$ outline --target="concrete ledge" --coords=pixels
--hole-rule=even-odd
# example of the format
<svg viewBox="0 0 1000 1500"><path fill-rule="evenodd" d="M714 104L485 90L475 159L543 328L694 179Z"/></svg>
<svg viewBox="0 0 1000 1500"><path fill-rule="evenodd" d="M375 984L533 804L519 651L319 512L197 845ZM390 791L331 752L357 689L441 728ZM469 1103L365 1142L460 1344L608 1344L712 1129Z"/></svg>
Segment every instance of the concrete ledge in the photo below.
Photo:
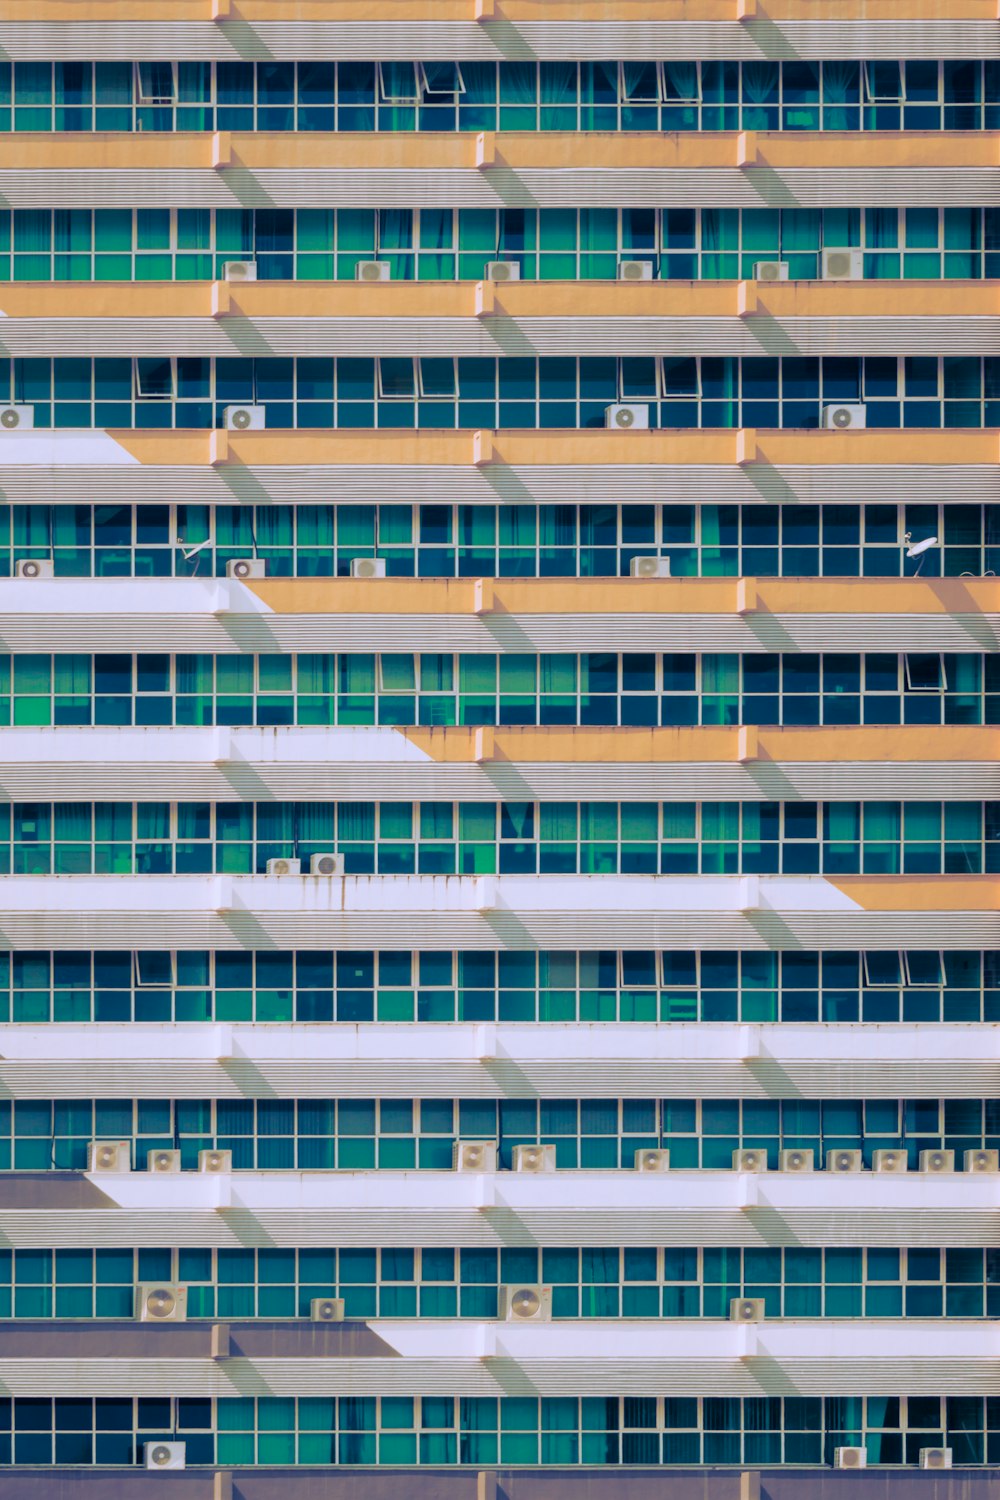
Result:
<svg viewBox="0 0 1000 1500"><path fill-rule="evenodd" d="M580 1468L543 1470L409 1469L352 1470L311 1468L221 1470L195 1469L163 1475L136 1470L102 1468L70 1469L46 1468L4 1469L0 1482L3 1500L165 1500L172 1500L362 1500L447 1500L543 1500L744 1500L748 1494L761 1500L999 1500L1000 1476L996 1468L968 1468L931 1474L911 1466L842 1473L823 1468L789 1468L785 1470Z"/></svg>

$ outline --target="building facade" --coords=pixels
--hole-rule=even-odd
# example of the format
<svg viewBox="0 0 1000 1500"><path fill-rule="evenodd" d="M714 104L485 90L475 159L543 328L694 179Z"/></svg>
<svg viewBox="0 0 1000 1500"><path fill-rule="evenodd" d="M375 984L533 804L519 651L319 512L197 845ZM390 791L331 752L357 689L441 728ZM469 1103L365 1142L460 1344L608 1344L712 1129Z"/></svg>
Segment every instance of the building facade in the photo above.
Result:
<svg viewBox="0 0 1000 1500"><path fill-rule="evenodd" d="M989 0L6 0L0 42L0 595L0 1494L7 1500L564 1500L993 1500L1000 1495L1000 917L1000 493L1000 23Z"/></svg>

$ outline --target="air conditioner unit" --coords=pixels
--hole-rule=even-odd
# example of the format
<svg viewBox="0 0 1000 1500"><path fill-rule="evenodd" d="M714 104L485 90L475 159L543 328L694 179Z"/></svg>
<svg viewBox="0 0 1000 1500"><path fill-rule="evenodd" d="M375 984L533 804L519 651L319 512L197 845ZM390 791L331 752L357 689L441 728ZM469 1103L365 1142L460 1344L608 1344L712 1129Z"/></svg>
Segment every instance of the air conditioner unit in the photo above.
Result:
<svg viewBox="0 0 1000 1500"><path fill-rule="evenodd" d="M222 268L223 279L229 282L248 282L257 280L257 267L255 261L242 260L224 261Z"/></svg>
<svg viewBox="0 0 1000 1500"><path fill-rule="evenodd" d="M735 1298L730 1300L729 1307L729 1320L736 1323L759 1323L765 1320L765 1300L761 1298Z"/></svg>
<svg viewBox="0 0 1000 1500"><path fill-rule="evenodd" d="M187 1287L182 1285L163 1283L140 1284L136 1290L136 1317L142 1322L180 1322L186 1320L186 1309Z"/></svg>
<svg viewBox="0 0 1000 1500"><path fill-rule="evenodd" d="M628 282L652 281L653 277L653 262L636 260L624 260L618 264L618 280Z"/></svg>
<svg viewBox="0 0 1000 1500"><path fill-rule="evenodd" d="M146 1442L144 1446L144 1464L146 1469L181 1470L185 1468L186 1443L182 1442Z"/></svg>
<svg viewBox="0 0 1000 1500"><path fill-rule="evenodd" d="M993 1149L972 1149L966 1151L964 1157L965 1171L975 1173L1000 1173L1000 1151Z"/></svg>
<svg viewBox="0 0 1000 1500"><path fill-rule="evenodd" d="M485 279L491 282L498 283L514 281L519 281L521 276L520 263L512 261L494 261L486 264L485 271Z"/></svg>
<svg viewBox="0 0 1000 1500"><path fill-rule="evenodd" d="M949 1447L942 1448L934 1447L928 1447L919 1449L919 1465L920 1469L938 1470L951 1469L953 1464L953 1450Z"/></svg>
<svg viewBox="0 0 1000 1500"><path fill-rule="evenodd" d="M634 578L667 578L671 577L669 557L642 556L632 558L630 565L630 576Z"/></svg>
<svg viewBox="0 0 1000 1500"><path fill-rule="evenodd" d="M301 871L301 863L299 859L279 857L270 859L266 863L266 872L268 876L282 876L299 875Z"/></svg>
<svg viewBox="0 0 1000 1500"><path fill-rule="evenodd" d="M919 1170L924 1173L941 1174L953 1173L956 1169L955 1162L955 1151L950 1149L930 1149L919 1152Z"/></svg>
<svg viewBox="0 0 1000 1500"><path fill-rule="evenodd" d="M241 431L250 430L263 430L266 425L266 408L262 405L231 405L224 408L224 425L227 430Z"/></svg>
<svg viewBox="0 0 1000 1500"><path fill-rule="evenodd" d="M326 1323L343 1322L345 1315L345 1302L343 1298L315 1298L310 1300L310 1318L312 1322Z"/></svg>
<svg viewBox="0 0 1000 1500"><path fill-rule="evenodd" d="M610 405L605 410L605 425L607 429L622 430L643 430L649 428L649 405L619 404Z"/></svg>
<svg viewBox="0 0 1000 1500"><path fill-rule="evenodd" d="M266 559L233 559L228 561L226 565L226 574L227 578L239 580L256 579L262 579L266 577Z"/></svg>
<svg viewBox="0 0 1000 1500"><path fill-rule="evenodd" d="M789 1148L781 1151L780 1156L780 1171L790 1173L810 1173L815 1170L814 1161L814 1154L813 1149Z"/></svg>
<svg viewBox="0 0 1000 1500"><path fill-rule="evenodd" d="M369 261L361 261L356 264L355 271L356 281L369 283L378 282L388 282L391 278L391 267L389 262Z"/></svg>
<svg viewBox="0 0 1000 1500"><path fill-rule="evenodd" d="M131 1152L130 1143L126 1141L111 1142L101 1141L93 1141L88 1144L88 1172L92 1173L123 1174L131 1171Z"/></svg>
<svg viewBox="0 0 1000 1500"><path fill-rule="evenodd" d="M864 404L830 404L823 407L822 422L823 428L829 430L854 430L866 428L866 414Z"/></svg>
<svg viewBox="0 0 1000 1500"><path fill-rule="evenodd" d="M837 1469L862 1469L867 1467L867 1452L865 1448L859 1447L839 1447L834 1450L833 1467Z"/></svg>
<svg viewBox="0 0 1000 1500"><path fill-rule="evenodd" d="M832 1149L827 1152L826 1161L826 1170L835 1173L860 1173L863 1169L863 1152L858 1149Z"/></svg>
<svg viewBox="0 0 1000 1500"><path fill-rule="evenodd" d="M767 1171L767 1150L756 1148L750 1149L738 1149L733 1152L732 1161L733 1170L740 1172L760 1174Z"/></svg>
<svg viewBox="0 0 1000 1500"><path fill-rule="evenodd" d="M500 1319L509 1322L550 1322L552 1315L552 1290L550 1286L536 1285L527 1286L501 1286L499 1299Z"/></svg>
<svg viewBox="0 0 1000 1500"><path fill-rule="evenodd" d="M556 1171L556 1146L551 1144L543 1145L520 1145L515 1147L513 1153L513 1168L514 1172L536 1174Z"/></svg>
<svg viewBox="0 0 1000 1500"><path fill-rule="evenodd" d="M310 858L310 875L324 877L343 877L345 873L345 856L337 853L313 853Z"/></svg>
<svg viewBox="0 0 1000 1500"><path fill-rule="evenodd" d="M386 577L386 560L377 558L359 558L351 560L350 567L351 578L364 579L382 578Z"/></svg>
<svg viewBox="0 0 1000 1500"><path fill-rule="evenodd" d="M458 1140L453 1145L452 1163L454 1171L466 1173L478 1173L495 1172L497 1165L497 1147L493 1141L466 1141Z"/></svg>
<svg viewBox="0 0 1000 1500"><path fill-rule="evenodd" d="M227 1174L232 1172L232 1150L205 1149L198 1152L198 1172L209 1174Z"/></svg>
<svg viewBox="0 0 1000 1500"><path fill-rule="evenodd" d="M876 1150L873 1154L873 1172L889 1174L899 1174L907 1172L908 1168L907 1152L899 1149L888 1148Z"/></svg>
<svg viewBox="0 0 1000 1500"><path fill-rule="evenodd" d="M52 579L54 575L54 565L52 561L47 559L23 559L16 562L15 567L15 577L21 579Z"/></svg>
<svg viewBox="0 0 1000 1500"><path fill-rule="evenodd" d="M786 262L778 260L771 261L759 261L754 263L753 270L755 281L764 283L783 282L789 280L789 267Z"/></svg>
<svg viewBox="0 0 1000 1500"><path fill-rule="evenodd" d="M670 1154L668 1149L656 1148L642 1148L636 1150L634 1154L634 1168L637 1172L649 1174L661 1174L669 1171L670 1163Z"/></svg>
<svg viewBox="0 0 1000 1500"><path fill-rule="evenodd" d="M176 1149L154 1149L147 1152L147 1171L156 1174L176 1174L181 1172L181 1152Z"/></svg>
<svg viewBox="0 0 1000 1500"><path fill-rule="evenodd" d="M864 275L863 252L859 249L829 247L822 250L821 279L828 280L862 280Z"/></svg>
<svg viewBox="0 0 1000 1500"><path fill-rule="evenodd" d="M7 404L0 406L0 430L31 430L34 426L34 405Z"/></svg>

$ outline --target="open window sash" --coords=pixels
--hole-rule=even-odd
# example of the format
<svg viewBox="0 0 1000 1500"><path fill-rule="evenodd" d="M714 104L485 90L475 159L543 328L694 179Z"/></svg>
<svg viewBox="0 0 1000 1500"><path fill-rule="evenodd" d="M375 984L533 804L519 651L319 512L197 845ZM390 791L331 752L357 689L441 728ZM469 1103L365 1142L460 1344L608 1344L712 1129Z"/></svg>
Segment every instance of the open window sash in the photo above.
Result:
<svg viewBox="0 0 1000 1500"><path fill-rule="evenodd" d="M171 989L176 987L177 980L176 953L172 951L133 951L133 984L136 989L163 988Z"/></svg>
<svg viewBox="0 0 1000 1500"><path fill-rule="evenodd" d="M136 398L140 400L161 401L171 401L174 397L176 385L175 380L175 363L171 358L161 359L138 357L134 363L134 389Z"/></svg>
<svg viewBox="0 0 1000 1500"><path fill-rule="evenodd" d="M626 356L620 358L618 364L618 398L623 401L655 401L660 399L662 388L662 378L661 361L653 356Z"/></svg>
<svg viewBox="0 0 1000 1500"><path fill-rule="evenodd" d="M662 81L662 102L674 105L689 105L693 106L702 105L701 69L697 60L666 60L659 64Z"/></svg>
<svg viewBox="0 0 1000 1500"><path fill-rule="evenodd" d="M429 357L419 357L417 361L418 381L418 393L421 398L431 399L452 400L456 394L456 379L455 362L452 358Z"/></svg>
<svg viewBox="0 0 1000 1500"><path fill-rule="evenodd" d="M657 61L622 61L619 65L619 99L622 104L657 104L662 102L664 93L662 67Z"/></svg>
<svg viewBox="0 0 1000 1500"><path fill-rule="evenodd" d="M902 104L906 99L903 70L899 61L865 61L863 68L864 103Z"/></svg>
<svg viewBox="0 0 1000 1500"><path fill-rule="evenodd" d="M398 104L417 104L420 99L420 87L417 76L417 66L414 62L394 61L386 61L377 63L379 101L383 103Z"/></svg>
<svg viewBox="0 0 1000 1500"><path fill-rule="evenodd" d="M377 361L378 383L378 395L380 400L390 400L411 401L415 399L417 387L416 376L416 360L412 357L382 357Z"/></svg>
<svg viewBox="0 0 1000 1500"><path fill-rule="evenodd" d="M864 951L862 955L865 986L871 988L900 988L903 983L903 951Z"/></svg>
<svg viewBox="0 0 1000 1500"><path fill-rule="evenodd" d="M701 399L701 361L695 356L667 356L662 359L661 376L663 394L665 398Z"/></svg>
<svg viewBox="0 0 1000 1500"><path fill-rule="evenodd" d="M915 692L939 692L947 689L948 684L946 659L939 653L906 653L904 657L906 689Z"/></svg>
<svg viewBox="0 0 1000 1500"><path fill-rule="evenodd" d="M939 988L944 982L942 955L938 950L902 952L905 985L912 988Z"/></svg>
<svg viewBox="0 0 1000 1500"><path fill-rule="evenodd" d="M177 66L175 62L159 61L144 61L136 63L136 100L141 105L171 105L177 103Z"/></svg>
<svg viewBox="0 0 1000 1500"><path fill-rule="evenodd" d="M412 653L381 653L377 660L377 683L378 691L386 693L414 693L416 689L415 659Z"/></svg>
<svg viewBox="0 0 1000 1500"><path fill-rule="evenodd" d="M417 65L418 81L428 103L443 102L453 98L466 92L461 66L457 61L419 61Z"/></svg>

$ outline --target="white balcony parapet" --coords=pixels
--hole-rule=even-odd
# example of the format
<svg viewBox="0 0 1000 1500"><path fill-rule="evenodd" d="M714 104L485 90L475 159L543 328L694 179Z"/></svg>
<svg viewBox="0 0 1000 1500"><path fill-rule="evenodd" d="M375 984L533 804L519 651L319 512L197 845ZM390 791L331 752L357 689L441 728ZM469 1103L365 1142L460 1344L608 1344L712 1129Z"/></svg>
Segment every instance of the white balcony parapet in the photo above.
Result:
<svg viewBox="0 0 1000 1500"><path fill-rule="evenodd" d="M666 1093L688 1096L764 1098L983 1097L1000 1093L1000 1028L976 1024L940 1025L665 1023L244 1023L110 1023L0 1026L0 1087L13 1098L74 1098L82 1096L237 1098L270 1093L284 1098L393 1096L401 1091L421 1097L572 1097L594 1095L641 1099Z"/></svg>
<svg viewBox="0 0 1000 1500"><path fill-rule="evenodd" d="M0 1174L0 1232L12 1247L148 1245L238 1246L425 1245L488 1247L507 1245L844 1245L995 1245L1000 1200L1000 1176L974 1173L745 1173L715 1170L644 1173L626 1170L475 1174L437 1171L339 1171L148 1174Z"/></svg>
<svg viewBox="0 0 1000 1500"><path fill-rule="evenodd" d="M843 743L831 743L828 730L794 731L801 747L803 732L824 745L822 758L794 759L803 751L771 751L765 760L615 759L622 748L648 731L624 728L607 730L602 759L572 759L573 737L554 729L553 754L543 755L547 730L530 730L530 748L508 730L501 756L463 759L437 758L426 741L433 731L388 727L63 727L9 728L0 737L0 779L10 800L142 800L154 779L159 795L169 800L259 801L327 798L493 800L509 797L675 800L679 798L759 801L774 797L810 800L876 800L881 798L974 800L1000 796L1000 759L936 759L845 760ZM732 732L735 757L738 730Z"/></svg>
<svg viewBox="0 0 1000 1500"><path fill-rule="evenodd" d="M702 613L695 608L593 611L582 597L578 606L550 612L529 609L478 616L470 600L466 613L412 608L405 612L380 609L375 601L363 612L334 608L335 592L326 611L276 609L266 602L266 585L211 577L195 578L89 578L44 580L0 579L0 635L7 650L212 652L377 651L414 650L493 653L509 651L780 651L966 651L980 647L982 631L1000 632L1000 614L974 607L930 613L819 610L814 613L763 610L750 620L731 608Z"/></svg>
<svg viewBox="0 0 1000 1500"><path fill-rule="evenodd" d="M922 885L911 910L896 898L908 889L906 880L775 876L746 881L736 876L356 876L333 880L296 876L68 876L0 876L0 932L9 947L123 949L315 947L408 949L419 948L805 948L891 949L927 947L955 949L1000 947L1000 917L988 877L939 877L943 909L936 909ZM961 909L953 895L961 889L971 909Z"/></svg>
<svg viewBox="0 0 1000 1500"><path fill-rule="evenodd" d="M687 1394L712 1396L857 1394L997 1394L1000 1390L1000 1338L989 1322L926 1320L810 1320L741 1325L712 1320L658 1321L594 1320L531 1324L425 1319L372 1321L367 1327L378 1343L365 1354L281 1354L281 1332L274 1335L275 1353L264 1357L168 1357L169 1340L158 1340L158 1357L52 1357L0 1359L0 1379L15 1396L61 1395L74 1384L96 1395L161 1394L168 1366L173 1388L197 1396L375 1394L592 1395L594 1391L631 1395Z"/></svg>

